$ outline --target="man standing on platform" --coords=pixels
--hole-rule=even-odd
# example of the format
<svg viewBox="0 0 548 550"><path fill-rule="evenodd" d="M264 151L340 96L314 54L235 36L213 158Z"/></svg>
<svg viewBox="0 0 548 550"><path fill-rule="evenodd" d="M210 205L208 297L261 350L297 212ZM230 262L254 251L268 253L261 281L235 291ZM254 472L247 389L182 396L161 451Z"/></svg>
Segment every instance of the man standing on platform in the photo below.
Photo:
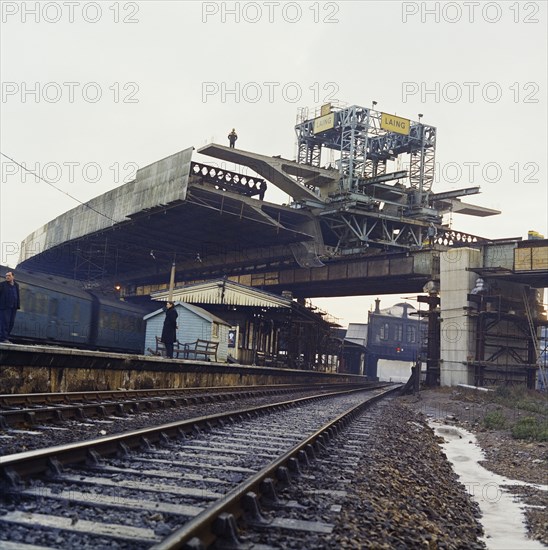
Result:
<svg viewBox="0 0 548 550"><path fill-rule="evenodd" d="M164 343L166 350L166 357L172 359L173 357L174 343L177 339L177 319L178 315L176 311L174 302L168 300L164 309L166 316L164 320L163 328L161 337L161 341Z"/></svg>
<svg viewBox="0 0 548 550"><path fill-rule="evenodd" d="M6 273L4 282L0 283L0 343L10 343L8 338L13 328L17 310L20 309L20 300L19 285L15 281L14 273L10 271Z"/></svg>

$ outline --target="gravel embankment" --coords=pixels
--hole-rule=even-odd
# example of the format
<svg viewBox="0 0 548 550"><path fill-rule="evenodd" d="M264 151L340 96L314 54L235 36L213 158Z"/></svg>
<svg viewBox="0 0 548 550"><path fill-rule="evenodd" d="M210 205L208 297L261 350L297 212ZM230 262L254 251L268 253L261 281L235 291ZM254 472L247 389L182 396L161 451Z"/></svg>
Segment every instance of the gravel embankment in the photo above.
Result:
<svg viewBox="0 0 548 550"><path fill-rule="evenodd" d="M373 433L374 443L368 448L363 456L356 476L349 488L348 502L344 505L340 523L335 530L335 543L331 548L361 548L396 549L418 548L433 549L478 549L486 547L478 538L483 532L478 520L479 514L477 505L472 502L464 486L458 482L457 477L438 444L438 439L420 416L394 401L383 411L378 428Z"/></svg>

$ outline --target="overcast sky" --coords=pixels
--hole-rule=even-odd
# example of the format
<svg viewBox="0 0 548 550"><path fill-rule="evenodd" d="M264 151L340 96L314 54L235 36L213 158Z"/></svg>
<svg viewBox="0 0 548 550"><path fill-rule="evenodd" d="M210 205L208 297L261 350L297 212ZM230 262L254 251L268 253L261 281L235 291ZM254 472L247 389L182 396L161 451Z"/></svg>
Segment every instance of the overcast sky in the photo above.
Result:
<svg viewBox="0 0 548 550"><path fill-rule="evenodd" d="M70 209L83 202L132 179L136 169L190 146L200 147L212 141L226 144L228 131L234 126L239 134L238 147L270 155L295 158L295 124L298 108L314 108L331 99L369 107L374 99L379 110L416 120L420 112L424 123L437 127L437 173L434 192L480 185L483 193L464 200L503 211L499 216L483 218L453 215L453 228L489 238L526 237L530 228L548 236L547 147L547 2L383 2L354 0L331 2L151 2L3 2L1 26L1 152L39 174L64 192L30 176L6 157L1 157L1 264L16 265L21 240L48 221ZM372 297L314 301L344 322L365 322ZM265 200L285 203L288 198L270 187ZM398 296L382 298L384 306L399 300Z"/></svg>

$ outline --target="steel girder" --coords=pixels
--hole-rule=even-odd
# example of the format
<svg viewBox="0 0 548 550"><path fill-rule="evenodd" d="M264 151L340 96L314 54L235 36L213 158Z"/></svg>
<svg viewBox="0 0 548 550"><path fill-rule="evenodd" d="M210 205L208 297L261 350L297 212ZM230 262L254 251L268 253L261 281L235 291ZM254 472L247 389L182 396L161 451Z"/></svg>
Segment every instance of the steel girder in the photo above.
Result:
<svg viewBox="0 0 548 550"><path fill-rule="evenodd" d="M428 223L405 219L390 218L374 213L363 213L339 211L321 215L321 220L336 237L337 241L334 246L333 255L356 253L360 250L370 247L399 250L416 250L435 245L451 248L486 242L483 238L470 234L449 229L442 230L430 241L427 235Z"/></svg>

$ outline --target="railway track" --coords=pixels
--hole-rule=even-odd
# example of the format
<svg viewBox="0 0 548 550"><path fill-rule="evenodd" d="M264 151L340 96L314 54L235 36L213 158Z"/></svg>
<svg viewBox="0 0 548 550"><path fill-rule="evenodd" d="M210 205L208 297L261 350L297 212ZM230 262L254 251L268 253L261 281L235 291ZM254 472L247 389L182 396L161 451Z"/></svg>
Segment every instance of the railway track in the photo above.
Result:
<svg viewBox="0 0 548 550"><path fill-rule="evenodd" d="M292 522L291 517L268 522L258 511L258 500L276 502L275 483L284 484L318 453L339 430L366 407L395 389L383 389L336 392L250 409L212 415L79 443L2 457L0 461L4 497L0 516L5 548L10 543L59 548L178 548L182 547L201 548L221 539L223 546L241 544L235 531L236 520L243 520L248 540L265 529L290 530L300 533L329 528L317 521Z"/></svg>
<svg viewBox="0 0 548 550"><path fill-rule="evenodd" d="M140 411L161 409L244 399L252 397L283 395L311 389L309 385L273 385L268 386L215 387L201 388L129 390L53 393L9 394L0 394L0 428L6 428L54 421L57 422L70 419L85 420L92 417L100 417L105 418L112 415L123 415ZM337 388L343 389L357 386L339 385L322 385L315 388L319 391L332 391ZM375 387L371 383L359 387Z"/></svg>

